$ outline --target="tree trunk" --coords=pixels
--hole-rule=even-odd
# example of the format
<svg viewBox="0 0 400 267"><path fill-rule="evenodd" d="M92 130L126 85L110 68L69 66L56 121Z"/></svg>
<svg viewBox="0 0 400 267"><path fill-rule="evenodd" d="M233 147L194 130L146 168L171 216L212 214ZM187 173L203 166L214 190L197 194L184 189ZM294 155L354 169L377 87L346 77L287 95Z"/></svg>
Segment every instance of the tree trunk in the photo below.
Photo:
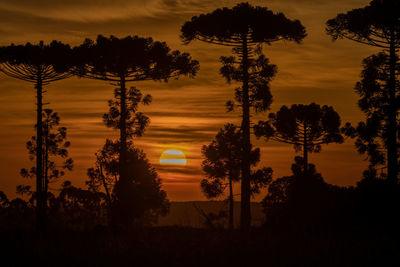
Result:
<svg viewBox="0 0 400 267"><path fill-rule="evenodd" d="M105 178L102 170L102 166L100 163L99 171L100 169L100 174L102 181L104 189L105 189L107 201L108 206L111 207L112 204L111 197L107 184L105 180Z"/></svg>
<svg viewBox="0 0 400 267"><path fill-rule="evenodd" d="M304 123L304 135L303 152L304 170L304 178L308 177L307 176L308 170L308 148L307 131L307 125L308 124Z"/></svg>
<svg viewBox="0 0 400 267"><path fill-rule="evenodd" d="M48 163L49 159L48 154L48 141L49 131L48 124L49 122L47 118L45 127L45 131L44 135L45 135L44 141L45 139L44 149L45 147L44 151L45 151L43 159L43 166L44 180L43 178L44 183L43 196L44 200L44 204L47 210L47 201L48 183L49 183L48 176Z"/></svg>
<svg viewBox="0 0 400 267"><path fill-rule="evenodd" d="M231 231L234 227L234 205L233 188L232 177L230 173L229 178L229 229L231 229Z"/></svg>
<svg viewBox="0 0 400 267"><path fill-rule="evenodd" d="M393 29L391 33L390 48L390 68L389 91L389 104L388 121L387 146L387 160L388 176L388 180L394 183L397 183L398 164L397 159L397 118L396 95L396 80L395 73L396 63L396 59L395 38Z"/></svg>
<svg viewBox="0 0 400 267"><path fill-rule="evenodd" d="M43 132L42 123L42 77L40 67L37 74L37 82L35 87L37 91L37 119L36 154L36 207L36 227L39 232L45 232L46 228L46 208L44 203L43 188L43 137L42 130Z"/></svg>
<svg viewBox="0 0 400 267"><path fill-rule="evenodd" d="M107 206L107 216L108 224L109 226L113 226L112 211L112 201L110 193L106 182L105 179L102 168L102 163L100 163L99 166L100 175L102 180L103 186L105 190L106 194Z"/></svg>
<svg viewBox="0 0 400 267"><path fill-rule="evenodd" d="M119 123L120 129L120 137L119 160L119 180L118 180L116 193L117 199L111 210L111 221L112 227L120 230L124 230L129 224L129 219L128 201L129 197L127 167L127 144L126 121L126 91L125 76L121 74L120 79L120 119Z"/></svg>
<svg viewBox="0 0 400 267"><path fill-rule="evenodd" d="M248 51L247 34L243 37L242 50L243 81L242 89L243 93L243 98L242 109L243 107L242 121L243 147L242 170L241 193L241 210L240 225L241 229L246 231L250 229L251 225L250 197L250 152L251 148L250 135L250 117L249 90L249 75L248 70L249 66L248 57Z"/></svg>
<svg viewBox="0 0 400 267"><path fill-rule="evenodd" d="M125 170L127 149L127 145L126 138L127 140L126 129L126 92L125 77L121 74L120 81L120 94L121 92L120 99L120 151L119 168L120 180L119 178L120 183L125 183L126 181L126 175Z"/></svg>

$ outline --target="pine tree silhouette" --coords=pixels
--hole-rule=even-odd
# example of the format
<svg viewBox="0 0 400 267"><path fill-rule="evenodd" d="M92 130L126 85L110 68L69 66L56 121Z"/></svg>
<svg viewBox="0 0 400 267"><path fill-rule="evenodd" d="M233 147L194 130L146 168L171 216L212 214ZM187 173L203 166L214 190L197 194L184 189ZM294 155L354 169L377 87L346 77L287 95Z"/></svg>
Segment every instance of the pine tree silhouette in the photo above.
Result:
<svg viewBox="0 0 400 267"><path fill-rule="evenodd" d="M57 41L52 42L47 46L41 41L37 46L29 43L25 45L12 45L0 48L0 71L11 77L35 84L37 103L37 129L36 138L37 142L36 161L36 191L37 203L36 207L37 225L38 231L46 231L46 209L45 196L42 190L44 182L43 175L43 153L41 148L43 147L43 127L42 123L43 105L43 86L53 82L71 77L73 75L69 72L72 66L70 46Z"/></svg>
<svg viewBox="0 0 400 267"><path fill-rule="evenodd" d="M326 105L321 107L314 103L308 105L296 104L290 107L282 106L276 114L270 113L268 121L260 121L255 127L255 134L259 137L263 136L269 139L280 142L294 145L295 151L303 150L304 168L304 174L307 174L308 156L308 152L320 152L322 144L337 143L343 143L343 138L340 132L340 125L341 121L339 116L332 107Z"/></svg>

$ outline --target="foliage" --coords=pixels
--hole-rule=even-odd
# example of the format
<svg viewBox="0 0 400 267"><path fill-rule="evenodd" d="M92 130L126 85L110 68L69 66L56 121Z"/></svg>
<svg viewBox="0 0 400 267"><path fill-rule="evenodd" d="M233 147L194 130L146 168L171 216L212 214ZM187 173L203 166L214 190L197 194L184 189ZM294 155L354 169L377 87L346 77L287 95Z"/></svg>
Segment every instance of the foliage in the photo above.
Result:
<svg viewBox="0 0 400 267"><path fill-rule="evenodd" d="M306 36L305 29L298 20L290 20L285 17L283 13L279 13L275 14L267 8L258 6L254 7L247 3L241 3L231 8L227 8L217 9L210 13L194 17L183 25L181 29L181 37L184 42L188 43L196 39L211 43L227 45L240 43L243 33L250 42L259 43L265 43L269 44L276 41L285 40L300 42Z"/></svg>
<svg viewBox="0 0 400 267"><path fill-rule="evenodd" d="M240 180L240 172L242 153L241 140L242 136L240 131L234 124L226 124L223 129L220 130L213 141L208 145L204 145L202 148L202 153L205 158L202 163L203 170L208 178L201 181L201 188L207 198L214 198L224 194L225 189L232 183ZM272 168L263 168L252 172L251 178L252 186L252 194L258 194L261 188L266 187L271 179L272 175ZM252 150L250 157L251 166L255 166L260 160L260 150L257 148ZM228 178L228 182L223 182Z"/></svg>
<svg viewBox="0 0 400 267"><path fill-rule="evenodd" d="M151 103L152 99L151 95L143 95L140 90L134 87L132 87L126 91L126 102L125 112L126 134L128 139L135 136L141 137L150 121L148 117L141 112L138 112L139 104L145 105L149 105ZM109 100L108 103L109 108L109 112L103 115L104 124L108 127L116 129L120 129L121 111L120 112L121 100L121 88L116 88L114 92L114 96L116 100Z"/></svg>
<svg viewBox="0 0 400 267"><path fill-rule="evenodd" d="M29 82L37 83L39 76L43 83L46 84L73 76L69 71L73 65L71 57L71 49L69 45L55 40L46 46L42 40L38 45L27 43L24 45L13 45L1 47L0 64L1 66L0 71L4 72L8 76Z"/></svg>
<svg viewBox="0 0 400 267"><path fill-rule="evenodd" d="M286 227L293 227L307 231L314 231L318 229L327 229L326 227L338 228L347 226L352 223L357 217L355 208L355 194L354 188L341 187L333 185L327 184L322 177L316 170L314 164L307 164L308 175L304 177L304 159L301 157L295 157L295 162L292 166L292 175L279 178L273 181L268 188L268 192L262 203L267 222L276 225L280 225Z"/></svg>
<svg viewBox="0 0 400 267"><path fill-rule="evenodd" d="M44 174L45 186L49 183L58 179L64 175L66 170L72 170L73 166L73 160L68 157L68 149L70 146L70 142L65 140L67 137L67 127L58 127L60 122L60 118L57 112L53 112L50 108L43 111L43 123L42 121L43 133L42 152L43 158L43 169L42 173ZM36 136L32 136L31 140L26 143L26 147L28 151L30 160L33 161L36 157ZM20 172L21 176L25 178L33 178L36 174L36 167L34 166L29 169L22 168ZM57 158L61 158L63 162L56 161Z"/></svg>
<svg viewBox="0 0 400 267"><path fill-rule="evenodd" d="M307 105L295 104L290 107L282 106L278 112L269 114L269 120L265 121L260 121L255 127L255 134L259 137L264 136L267 140L270 139L280 142L294 145L296 151L303 150L306 167L307 165L307 152L320 152L322 144L337 143L343 143L343 138L340 132L340 117L332 107L325 105L321 107L314 103Z"/></svg>
<svg viewBox="0 0 400 267"><path fill-rule="evenodd" d="M57 198L52 199L50 207L50 212L54 221L56 226L65 228L70 230L81 231L86 231L91 230L97 226L106 224L105 215L105 197L103 193L99 192L94 192L75 187L69 181L65 181L62 185L60 192Z"/></svg>
<svg viewBox="0 0 400 267"><path fill-rule="evenodd" d="M159 80L167 81L170 78L177 78L181 75L195 76L199 68L199 64L196 60L192 60L189 54L176 50L172 52L165 42L152 41L152 38L144 38L136 36L129 36L122 38L118 38L114 36L106 37L99 35L95 41L87 39L79 46L74 48L75 58L77 62L76 66L75 73L81 76L88 78L120 82L122 77L126 81Z"/></svg>
<svg viewBox="0 0 400 267"><path fill-rule="evenodd" d="M277 66L269 63L269 59L262 54L260 49L256 49L253 54L258 58L250 58L248 61L248 73L244 74L248 76L248 90L249 106L253 108L256 113L263 112L269 109L273 99L270 90L269 84L277 73ZM221 61L223 65L220 70L220 74L225 77L228 83L232 81L240 82L244 80L244 75L243 64L240 64L235 57L221 57ZM238 106L243 106L244 92L242 87L235 88L235 101L228 101L226 104L228 111L233 111Z"/></svg>
<svg viewBox="0 0 400 267"><path fill-rule="evenodd" d="M156 222L159 215L164 215L168 212L169 204L165 191L161 189L161 180L156 171L148 161L144 152L136 148L130 143L128 143L128 152L127 156L129 177L127 182L121 183L118 170L119 160L119 142L114 142L107 140L102 150L96 152L96 167L88 170L89 179L86 183L91 191L100 192L103 188L108 196L111 206L111 212L110 216L113 216L116 221L126 223L150 224ZM122 197L127 200L121 203L120 198ZM125 218L123 221L119 216Z"/></svg>
<svg viewBox="0 0 400 267"><path fill-rule="evenodd" d="M387 162L387 178L395 184L398 182L398 135L397 116L399 108L396 92L397 90L396 73L398 57L397 51L400 46L400 3L396 0L372 0L369 5L363 8L354 9L344 14L338 14L337 17L328 21L326 30L328 34L332 36L333 40L345 38L364 44L389 50L388 63L388 74L389 79L387 79L388 97L386 103L381 103L381 108L387 104L387 129L385 138L385 143L387 155L386 164ZM370 157L374 162L382 162L377 149L372 148L374 156ZM376 145L376 141L373 145L372 146Z"/></svg>
<svg viewBox="0 0 400 267"><path fill-rule="evenodd" d="M389 41L392 37L393 33L397 48L400 47L400 3L396 0L373 0L366 7L354 9L344 14L343 13L339 14L333 19L328 20L326 31L334 40L346 38L357 42L383 48L389 48Z"/></svg>
<svg viewBox="0 0 400 267"><path fill-rule="evenodd" d="M387 136L389 115L389 93L388 82L390 78L388 65L389 57L386 53L382 52L368 57L363 60L363 69L361 73L361 80L356 83L355 90L360 96L358 103L359 107L366 117L365 122L359 122L355 128L349 122L342 128L342 132L348 136L356 139L355 144L357 149L360 154L366 154L372 168L376 168L387 163ZM399 102L399 93L396 93L396 101ZM395 83L400 84L397 78ZM399 74L399 69L397 68L396 73ZM398 122L396 127L399 127Z"/></svg>

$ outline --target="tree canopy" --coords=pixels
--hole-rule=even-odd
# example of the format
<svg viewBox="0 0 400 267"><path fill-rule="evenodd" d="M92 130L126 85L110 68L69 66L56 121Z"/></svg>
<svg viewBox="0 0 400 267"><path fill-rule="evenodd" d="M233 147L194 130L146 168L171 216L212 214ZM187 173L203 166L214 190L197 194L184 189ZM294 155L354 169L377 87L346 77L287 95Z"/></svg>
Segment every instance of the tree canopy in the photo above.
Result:
<svg viewBox="0 0 400 267"><path fill-rule="evenodd" d="M340 127L341 121L339 116L333 108L327 105L322 106L312 103L308 105L295 104L290 107L282 106L277 113L270 113L268 121L260 121L255 127L255 132L258 137L263 136L268 139L284 143L292 144L297 151L303 150L305 163L308 165L307 152L320 152L322 144L328 144L333 142L338 143L343 143L343 138L340 132Z"/></svg>
<svg viewBox="0 0 400 267"><path fill-rule="evenodd" d="M294 41L298 43L307 35L305 29L299 20L290 20L282 13L274 13L267 8L258 6L254 7L247 3L241 3L231 8L226 8L217 9L210 13L192 17L192 19L184 24L181 29L181 38L186 44L196 39L211 43L235 46L243 44L243 34L249 44L256 43L265 43L269 44L276 41L283 40Z"/></svg>
<svg viewBox="0 0 400 267"><path fill-rule="evenodd" d="M151 38L144 38L137 36L129 36L122 38L118 38L114 36L106 37L99 35L95 41L87 39L79 46L74 48L75 58L77 62L76 74L88 78L119 82L121 77L126 81L161 80L166 81L171 78L177 78L182 75L194 76L199 69L199 65L198 61L192 59L188 53L182 53L178 50L172 51L165 42L161 42L155 41Z"/></svg>
<svg viewBox="0 0 400 267"><path fill-rule="evenodd" d="M25 45L13 45L1 47L0 52L0 71L11 77L30 82L36 83L39 74L43 85L73 76L69 71L73 66L73 61L71 55L71 49L69 45L58 41L52 41L49 45L45 45L43 41L36 45L27 42Z"/></svg>
<svg viewBox="0 0 400 267"><path fill-rule="evenodd" d="M394 38L396 47L400 47L400 2L396 0L373 0L365 7L351 10L346 13L340 13L334 18L327 21L327 26L326 31L334 40L346 38L364 44L385 48L389 48L391 38Z"/></svg>

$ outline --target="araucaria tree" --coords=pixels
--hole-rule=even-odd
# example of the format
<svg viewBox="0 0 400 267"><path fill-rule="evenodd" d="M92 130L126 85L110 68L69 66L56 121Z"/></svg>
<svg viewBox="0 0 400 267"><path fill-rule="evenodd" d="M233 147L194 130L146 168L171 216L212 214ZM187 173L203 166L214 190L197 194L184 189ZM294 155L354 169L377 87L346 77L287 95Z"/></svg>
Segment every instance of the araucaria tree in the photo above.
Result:
<svg viewBox="0 0 400 267"><path fill-rule="evenodd" d="M65 174L65 171L72 170L73 166L73 160L68 157L68 149L70 146L70 142L66 141L67 133L67 127L58 127L60 122L60 118L58 114L50 109L45 109L43 112L43 120L42 124L43 130L42 153L43 161L42 170L43 176L42 193L43 191L45 205L47 205L47 196L49 183L54 181L61 177ZM33 161L36 158L37 148L36 136L32 136L31 140L26 143L29 155L29 159ZM33 178L36 174L36 167L34 166L29 169L23 168L20 172L21 176L25 178Z"/></svg>
<svg viewBox="0 0 400 267"><path fill-rule="evenodd" d="M305 29L298 20L289 20L281 13L276 14L264 7L254 7L247 3L241 3L232 8L226 8L218 9L210 13L194 17L183 25L181 29L181 39L187 44L194 40L198 40L208 43L232 47L234 57L221 57L222 64L221 73L228 81L232 80L241 83L235 94L238 103L242 109L242 142L243 151L241 189L241 229L249 229L251 220L250 205L250 153L251 149L250 134L251 123L250 118L250 108L252 107L257 111L263 111L268 109L272 99L269 88L269 83L276 73L275 66L269 64L268 59L261 54L261 45L264 43L269 45L276 41L285 40L299 42L306 36ZM232 108L234 103L228 102L228 106Z"/></svg>
<svg viewBox="0 0 400 267"><path fill-rule="evenodd" d="M363 60L363 69L361 73L361 80L356 83L355 90L360 96L358 103L359 107L366 117L365 122L359 122L357 126L353 127L350 123L346 123L342 130L347 135L356 139L355 144L359 153L363 154L367 154L370 163L369 170L364 174L369 175L376 174L376 170L378 166L386 165L388 152L387 142L389 126L389 108L390 90L388 83L390 79L389 63L389 54L382 52L368 57ZM395 71L396 77L396 89L400 84L399 78L400 69L397 67ZM396 90L395 97L397 104L400 99L400 93ZM399 124L396 120L396 127L398 130ZM383 170L381 174L388 175ZM397 142L399 142L399 136L397 136Z"/></svg>
<svg viewBox="0 0 400 267"><path fill-rule="evenodd" d="M397 0L373 0L365 7L352 10L344 14L339 14L333 19L327 21L327 33L332 36L333 40L341 39L345 38L360 43L383 49L388 51L387 65L388 65L389 78L386 82L388 96L385 103L382 103L382 107L387 104L387 130L385 140L387 152L387 159L388 179L394 183L397 183L398 169L397 115L399 108L396 96L396 66L398 59L395 51L400 48L400 2Z"/></svg>
<svg viewBox="0 0 400 267"><path fill-rule="evenodd" d="M42 191L44 183L43 172L43 139L43 127L42 123L43 105L43 86L59 80L67 78L71 76L69 72L71 65L71 61L70 46L54 41L49 45L45 45L41 41L37 46L29 43L25 45L12 45L0 48L0 71L11 77L35 84L34 85L36 90L37 119L36 148L36 195L37 203L36 207L37 227L40 232L46 230L46 206L44 192Z"/></svg>
<svg viewBox="0 0 400 267"><path fill-rule="evenodd" d="M259 137L263 136L267 139L294 145L296 151L303 150L303 156L304 172L307 176L308 158L308 153L315 152L320 152L322 144L337 143L343 143L343 138L340 132L340 127L341 121L339 116L333 108L325 105L321 107L314 103L307 105L293 105L289 108L283 105L276 114L270 113L268 121L260 121L255 127L255 134Z"/></svg>
<svg viewBox="0 0 400 267"><path fill-rule="evenodd" d="M229 205L229 215L228 220L229 228L233 230L234 224L234 203L233 184L240 180L242 153L242 145L241 141L242 135L239 129L233 124L226 124L218 133L213 141L208 145L202 146L202 153L205 158L202 163L202 168L205 173L207 178L201 181L201 187L203 192L207 198L214 198L223 195L227 188L229 189L228 197ZM266 187L272 179L272 169L265 167L251 172L251 190L252 194L258 194L261 188ZM252 149L250 156L250 165L255 166L260 160L260 149Z"/></svg>
<svg viewBox="0 0 400 267"><path fill-rule="evenodd" d="M171 78L177 78L183 75L193 77L199 69L199 65L197 61L191 59L189 54L170 50L166 43L154 41L150 38L143 38L136 36L129 36L120 39L113 36L109 38L98 36L95 42L88 39L80 46L75 48L75 56L78 60L78 67L75 74L88 78L102 80L112 83L117 83L119 87L115 91L116 100L109 101L110 112L104 116L104 120L107 126L119 129L120 134L119 143L119 186L120 190L129 189L130 173L127 169L129 165L127 154L128 149L127 142L134 136L141 136L145 127L148 123L148 118L139 113L135 111L139 102L136 101L140 93L137 89L133 88L127 90L126 83L148 80L163 81L167 82ZM119 192L118 202L121 207L126 206L123 202L129 202L129 194L125 193ZM149 101L151 98L144 98L143 102ZM116 209L126 214L127 212L117 208ZM121 218L124 216L116 216Z"/></svg>

